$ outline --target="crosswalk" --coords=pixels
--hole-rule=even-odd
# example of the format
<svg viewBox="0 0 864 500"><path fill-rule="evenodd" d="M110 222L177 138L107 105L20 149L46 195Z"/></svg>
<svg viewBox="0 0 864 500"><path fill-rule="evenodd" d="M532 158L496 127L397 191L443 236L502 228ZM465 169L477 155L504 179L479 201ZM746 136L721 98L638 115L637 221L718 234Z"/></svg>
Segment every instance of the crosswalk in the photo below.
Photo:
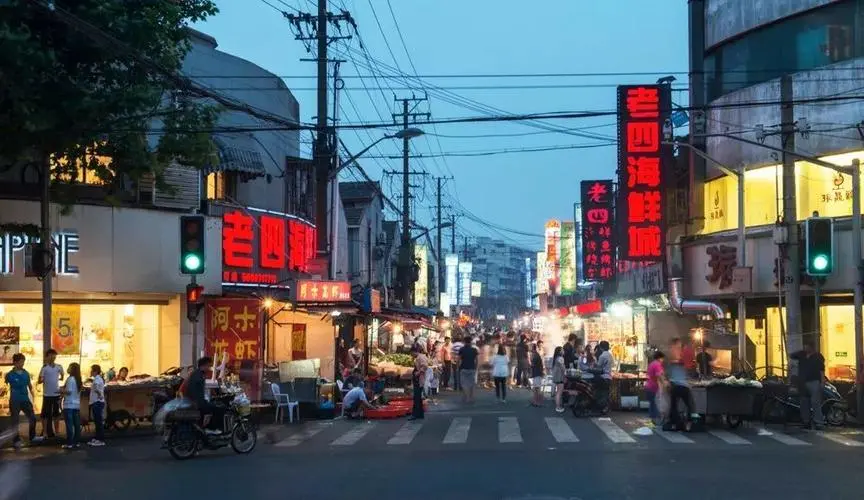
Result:
<svg viewBox="0 0 864 500"><path fill-rule="evenodd" d="M498 445L505 447L547 445L575 445L598 443L622 447L660 445L676 447L701 446L723 447L774 446L808 447L816 445L855 449L864 447L864 432L849 430L834 430L817 432L787 431L759 426L744 426L734 431L716 428L698 433L665 432L657 429L652 432L633 433L644 422L633 417L578 419L554 416L544 417L491 416L444 417L413 421L342 421L323 423L310 423L275 443L276 448L296 448L305 445L344 449L359 445L404 448L420 443L424 446L439 446L452 449L478 442L482 445Z"/></svg>

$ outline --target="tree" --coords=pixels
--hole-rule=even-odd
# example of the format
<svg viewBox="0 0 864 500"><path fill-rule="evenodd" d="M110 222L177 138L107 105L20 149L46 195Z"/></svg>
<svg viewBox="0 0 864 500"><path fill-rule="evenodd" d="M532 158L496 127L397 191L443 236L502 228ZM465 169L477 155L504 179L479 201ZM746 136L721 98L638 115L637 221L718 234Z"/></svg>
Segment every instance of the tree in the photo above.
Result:
<svg viewBox="0 0 864 500"><path fill-rule="evenodd" d="M8 0L0 3L0 156L4 163L50 165L54 179L72 181L81 179L83 171L97 178L111 196L147 174L153 174L158 185L164 185L162 173L172 161L197 167L217 162L210 134L218 109L199 99L191 99L183 79L177 76L191 45L187 25L214 15L218 10L212 0ZM54 182L54 192L61 204L70 201L69 182Z"/></svg>

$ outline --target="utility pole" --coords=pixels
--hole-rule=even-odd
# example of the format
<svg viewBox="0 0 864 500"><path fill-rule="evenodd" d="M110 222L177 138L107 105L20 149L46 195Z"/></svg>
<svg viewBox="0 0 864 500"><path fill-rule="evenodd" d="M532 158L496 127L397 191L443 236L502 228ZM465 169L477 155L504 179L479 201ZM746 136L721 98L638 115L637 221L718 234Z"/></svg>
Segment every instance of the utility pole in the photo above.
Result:
<svg viewBox="0 0 864 500"><path fill-rule="evenodd" d="M463 251L463 256L466 263L469 259L468 246L468 237L467 235L463 235L464 240Z"/></svg>
<svg viewBox="0 0 864 500"><path fill-rule="evenodd" d="M328 57L328 46L332 41L351 38L351 36L328 36L328 27L331 23L338 27L343 21L356 29L356 24L348 11L342 11L338 14L330 13L327 8L327 0L317 0L317 15L301 12L297 14L284 14L285 18L293 25L297 33L295 39L306 42L316 41L317 57L313 59L301 59L301 61L313 62L317 63L317 101L316 136L313 151L313 163L315 167L315 218L317 234L317 256L320 262L326 263L326 276L332 278L334 268L331 257L330 225L328 219L330 208L328 191L335 150L328 121L328 66L331 61ZM311 45L307 45L307 51L312 51Z"/></svg>
<svg viewBox="0 0 864 500"><path fill-rule="evenodd" d="M43 353L51 348L52 300L52 289L55 266L55 255L50 225L50 196L51 174L51 159L45 155L42 159L42 176L41 183L42 195L40 201L41 235L40 240L42 269L45 273L42 278L42 319Z"/></svg>
<svg viewBox="0 0 864 500"><path fill-rule="evenodd" d="M456 254L456 215L451 213L451 254Z"/></svg>
<svg viewBox="0 0 864 500"><path fill-rule="evenodd" d="M412 292L414 280L412 243L410 231L411 227L410 208L410 177L412 173L410 169L410 138L406 135L403 139L403 167L402 171L403 181L402 238L399 267L401 271L402 297L403 308L408 309L412 308ZM403 130L407 130L412 119L415 123L417 117L424 116L428 119L430 113L416 113L412 111L421 102L427 99L412 97L395 100L402 103L402 111L401 115ZM394 118L401 116L394 113Z"/></svg>
<svg viewBox="0 0 864 500"><path fill-rule="evenodd" d="M784 75L781 79L781 126L782 156L783 222L787 230L787 264L785 270L786 323L787 333L787 353L795 352L801 349L802 345L800 279L800 260L799 235L797 219L795 156L785 152L795 152L795 132L792 78Z"/></svg>
<svg viewBox="0 0 864 500"><path fill-rule="evenodd" d="M436 241L438 273L438 290L439 294L444 289L445 283L443 272L445 266L444 263L444 252L442 242L443 223L442 216L442 209L444 208L442 204L442 190L443 182L449 178L446 177L436 177L437 185L437 197L436 212L437 230Z"/></svg>

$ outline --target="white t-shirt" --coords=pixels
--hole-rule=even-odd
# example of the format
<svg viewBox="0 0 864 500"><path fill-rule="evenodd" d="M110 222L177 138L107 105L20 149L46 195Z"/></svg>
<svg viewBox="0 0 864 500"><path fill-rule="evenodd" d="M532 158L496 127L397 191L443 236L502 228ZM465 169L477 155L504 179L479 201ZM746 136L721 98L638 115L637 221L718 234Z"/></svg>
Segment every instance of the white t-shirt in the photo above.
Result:
<svg viewBox="0 0 864 500"><path fill-rule="evenodd" d="M509 371L509 358L505 355L496 355L492 359L492 376L497 378L504 377L508 377Z"/></svg>
<svg viewBox="0 0 864 500"><path fill-rule="evenodd" d="M59 390L59 382L64 370L61 365L55 363L54 365L44 365L41 370L39 376L43 382L43 395L47 397L55 397L60 395Z"/></svg>
<svg viewBox="0 0 864 500"><path fill-rule="evenodd" d="M98 402L105 403L105 397L104 392L105 384L104 380L101 375L96 375L93 379L90 391L89 404L91 405Z"/></svg>
<svg viewBox="0 0 864 500"><path fill-rule="evenodd" d="M80 409L80 389L74 377L69 377L66 381L63 393L63 409Z"/></svg>
<svg viewBox="0 0 864 500"><path fill-rule="evenodd" d="M368 402L364 391L362 387L356 387L348 391L343 398L343 407L349 408L359 401Z"/></svg>

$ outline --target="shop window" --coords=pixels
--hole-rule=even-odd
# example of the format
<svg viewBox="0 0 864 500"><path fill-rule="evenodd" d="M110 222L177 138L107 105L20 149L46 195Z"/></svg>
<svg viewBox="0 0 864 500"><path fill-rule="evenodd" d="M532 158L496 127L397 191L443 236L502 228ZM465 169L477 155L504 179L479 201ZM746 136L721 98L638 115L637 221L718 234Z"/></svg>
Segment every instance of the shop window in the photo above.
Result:
<svg viewBox="0 0 864 500"><path fill-rule="evenodd" d="M229 201L236 198L236 194L237 178L236 173L228 171L221 171L207 174L206 179L206 200L225 200Z"/></svg>
<svg viewBox="0 0 864 500"><path fill-rule="evenodd" d="M160 357L168 355L179 360L179 353L168 353L162 348L161 305L71 304L56 304L52 313L52 329L56 332L52 339L52 346L60 353L56 361L65 367L72 362L80 363L84 377L88 378L90 365L99 364L106 374L112 367L116 373L123 367L128 368L130 375L159 375L163 365ZM37 395L36 401L37 407L41 404L42 387L34 384L43 362L43 352L41 304L0 304L0 372L5 372L11 364L11 355L18 351L26 356L25 368L31 375ZM0 412L7 410L5 398L0 397ZM172 359L166 363L176 362Z"/></svg>

